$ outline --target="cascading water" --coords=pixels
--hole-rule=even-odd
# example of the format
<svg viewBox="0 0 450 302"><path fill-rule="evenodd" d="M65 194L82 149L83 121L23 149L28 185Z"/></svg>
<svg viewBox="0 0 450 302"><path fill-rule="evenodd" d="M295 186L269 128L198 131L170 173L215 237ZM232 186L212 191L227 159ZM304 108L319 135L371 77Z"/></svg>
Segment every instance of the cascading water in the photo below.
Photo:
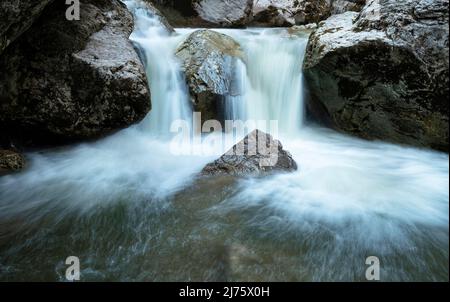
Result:
<svg viewBox="0 0 450 302"><path fill-rule="evenodd" d="M261 120L268 121L273 120L278 121L280 131L287 134L293 134L298 133L303 122L303 82L301 68L307 42L307 33L298 35L291 34L285 29L255 29L253 30L224 30L220 31L235 38L242 46L246 55L246 71L244 83L245 113L239 111L235 117L242 119Z"/></svg>
<svg viewBox="0 0 450 302"><path fill-rule="evenodd" d="M150 88L152 95L152 99L157 101L152 102L152 110L141 125L146 130L153 134L168 134L173 121L178 119L188 121L192 118L192 110L189 105L188 92L186 84L180 66L179 62L175 59L174 52L178 44L183 40L184 36L171 35L165 27L161 26L159 18L144 8L139 7L138 3L133 1L125 1L130 10L134 13L136 21L135 30L131 37L140 49L142 59L145 64L150 82Z"/></svg>
<svg viewBox="0 0 450 302"><path fill-rule="evenodd" d="M246 61L237 66L236 78L244 93L229 99L228 117L239 118L280 120L280 137L286 149L292 153L300 167L299 172L260 178L194 181L194 175L216 156L171 155L166 135L173 119L190 119L189 98L180 68L172 53L192 30L179 30L173 36L164 31L155 16L150 15L133 1L126 2L136 16L137 26L132 38L141 48L151 86L153 110L143 122L103 140L66 149L28 154L30 165L23 173L0 177L0 280L64 280L65 258L74 255L81 259L81 280L209 281L298 281L365 280L366 258L374 255L381 259L383 281L448 280L449 168L448 155L376 142L366 142L302 124L302 87L301 64L307 36L296 36L283 29L220 30L240 42L246 54Z"/></svg>

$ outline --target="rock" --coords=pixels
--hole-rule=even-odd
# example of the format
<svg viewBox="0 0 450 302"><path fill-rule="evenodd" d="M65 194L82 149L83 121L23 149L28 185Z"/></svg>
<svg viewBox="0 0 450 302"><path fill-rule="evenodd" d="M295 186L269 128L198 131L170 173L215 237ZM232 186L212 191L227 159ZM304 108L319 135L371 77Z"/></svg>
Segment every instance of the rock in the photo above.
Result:
<svg viewBox="0 0 450 302"><path fill-rule="evenodd" d="M194 9L202 19L213 24L225 27L241 27L246 25L250 22L252 15L253 0L198 0L193 2L193 7Z"/></svg>
<svg viewBox="0 0 450 302"><path fill-rule="evenodd" d="M14 41L27 30L28 30L33 23L40 15L44 9L52 0L42 0L38 1L22 0L2 0L0 3L0 55L4 50L4 49Z"/></svg>
<svg viewBox="0 0 450 302"><path fill-rule="evenodd" d="M218 27L242 27L250 25L255 26L281 27L314 23L324 20L332 14L340 13L351 10L358 11L362 8L365 0L225 0L150 0L145 0L152 2L167 18L172 25L178 27L201 27L205 28Z"/></svg>
<svg viewBox="0 0 450 302"><path fill-rule="evenodd" d="M69 21L65 19L66 2L56 1L45 9L42 17L21 37L0 56L0 136L7 135L14 137L21 136L32 136L34 140L52 137L66 139L81 139L98 137L140 121L150 111L150 95L144 69L132 44L128 39L133 29L133 17L121 2L116 0L82 0L81 5L81 21Z"/></svg>
<svg viewBox="0 0 450 302"><path fill-rule="evenodd" d="M180 27L205 27L209 28L214 27L242 27L246 25L251 21L253 0L151 0L155 5L164 15L173 26Z"/></svg>
<svg viewBox="0 0 450 302"><path fill-rule="evenodd" d="M259 26L284 26L301 25L318 22L327 18L330 14L330 5L329 0L280 0L282 1L274 0L254 0L253 16L254 14L253 24Z"/></svg>
<svg viewBox="0 0 450 302"><path fill-rule="evenodd" d="M0 148L0 176L9 173L13 172L18 171L24 168L25 164L25 160L23 156L20 154L14 151L8 150L1 150Z"/></svg>
<svg viewBox="0 0 450 302"><path fill-rule="evenodd" d="M302 25L295 25L291 27L290 27L286 30L291 34L302 33L306 33L304 32L310 33L315 29L317 28L317 24L315 23L308 23L310 24Z"/></svg>
<svg viewBox="0 0 450 302"><path fill-rule="evenodd" d="M259 130L255 130L232 148L220 158L214 162L209 164L202 170L201 175L206 176L210 176L229 175L236 176L259 175L274 172L291 172L297 170L297 165L290 153L284 150L282 145L278 140L274 140L271 135L265 133Z"/></svg>
<svg viewBox="0 0 450 302"><path fill-rule="evenodd" d="M223 120L223 106L228 96L235 96L241 93L234 82L234 74L237 61L242 59L244 55L239 44L229 37L223 34L209 30L198 30L191 34L187 39L177 50L176 55L181 61L189 88L194 110L202 113L202 120Z"/></svg>
<svg viewBox="0 0 450 302"><path fill-rule="evenodd" d="M200 28L211 27L211 24L203 20L199 17L197 12L193 9L192 4L192 0L144 0L150 2L161 12L172 26L177 27L183 27Z"/></svg>
<svg viewBox="0 0 450 302"><path fill-rule="evenodd" d="M447 151L449 142L448 113L449 109L448 96L449 75L448 22L448 0L409 0L400 2L392 0L380 1L369 1L360 14L352 12L334 16L323 22L310 37L304 64L304 73L311 95L308 105L309 112L329 126L344 132L368 139L378 139Z"/></svg>
<svg viewBox="0 0 450 302"><path fill-rule="evenodd" d="M364 6L366 2L366 0L331 0L331 13L332 15L344 13L349 11L360 12L361 10Z"/></svg>

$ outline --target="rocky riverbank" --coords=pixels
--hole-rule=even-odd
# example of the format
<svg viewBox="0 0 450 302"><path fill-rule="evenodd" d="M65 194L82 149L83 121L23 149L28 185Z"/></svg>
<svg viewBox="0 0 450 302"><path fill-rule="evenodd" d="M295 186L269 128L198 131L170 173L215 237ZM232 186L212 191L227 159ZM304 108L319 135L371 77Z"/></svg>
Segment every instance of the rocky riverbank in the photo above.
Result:
<svg viewBox="0 0 450 302"><path fill-rule="evenodd" d="M449 16L447 0L415 0L401 1L388 0L384 1L369 1L361 13L349 12L334 16L321 23L318 29L311 35L304 64L304 71L311 97L308 104L309 110L313 117L327 125L343 132L369 139L379 139L399 143L448 151L449 135L449 104L448 100L449 74Z"/></svg>

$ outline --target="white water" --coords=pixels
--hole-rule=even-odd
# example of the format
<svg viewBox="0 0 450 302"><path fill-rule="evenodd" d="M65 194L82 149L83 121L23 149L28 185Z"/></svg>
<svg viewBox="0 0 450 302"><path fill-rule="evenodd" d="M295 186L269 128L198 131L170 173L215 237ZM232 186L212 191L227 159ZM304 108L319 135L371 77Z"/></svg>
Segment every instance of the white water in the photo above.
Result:
<svg viewBox="0 0 450 302"><path fill-rule="evenodd" d="M130 38L140 46L150 84L153 102L151 111L141 126L151 134L159 134L166 135L170 132L170 127L173 121L178 119L188 121L192 118L192 111L189 104L188 91L179 63L174 56L174 51L179 44L183 41L185 37L177 35L171 35L160 23L157 17L146 10L139 7L137 3L132 1L126 1L129 8L134 13L136 21L135 26L135 30Z"/></svg>
<svg viewBox="0 0 450 302"><path fill-rule="evenodd" d="M287 134L298 134L303 122L303 81L301 69L307 42L306 34L301 38L295 35L291 35L284 29L256 29L243 31L235 30L221 30L225 33L235 38L243 47L246 55L247 74L245 76L244 85L245 113L240 112L237 117L241 119L262 120L277 120L280 131Z"/></svg>
<svg viewBox="0 0 450 302"><path fill-rule="evenodd" d="M307 38L291 36L283 29L271 30L250 29L246 30L220 30L240 42L247 56L245 64L237 72L246 94L235 99L229 115L257 119L280 120L280 138L285 148L292 153L300 168L296 173L277 175L262 179L247 179L239 182L235 193L200 211L205 222L194 227L196 234L207 222L213 225L219 218L231 213L238 216L246 210L252 211L234 233L223 236L239 240L240 231L247 229L255 230L256 234L270 234L264 241L276 240L292 233L297 235L290 244L316 238L325 228L333 239L329 241L318 240L313 251L307 251L302 257L316 264L322 261L345 270L339 263L349 256L355 258L361 253L396 254L395 259L405 257L411 262L417 260L420 264L408 268L409 272L400 264L399 272L394 272L392 279L417 279L419 273L436 273L436 258L427 259L423 254L444 255L448 261L449 159L447 154L392 145L380 142L368 142L348 137L326 130L303 124L301 63ZM191 113L186 86L178 64L173 54L177 46L193 30L179 30L177 35L170 35L161 28L156 20L141 10L136 10L137 27L132 39L140 44L145 53L147 69L152 92L152 111L142 123L96 143L84 144L63 150L28 154L30 167L22 173L0 178L0 224L11 219L23 220L25 224L42 222L51 212L60 222L74 215L89 215L98 207L113 207L117 202L126 200L131 208L150 201L154 212L174 207L170 199L182 189L192 185L193 176L215 156L176 156L170 153L169 141L158 135L167 133L172 121L176 119L190 119ZM134 244L127 257L127 263L133 263L137 246L146 236L135 229ZM308 280L340 279L318 268L312 270ZM160 233L178 224L166 225L161 221ZM184 258L185 272L189 277L189 269L195 270ZM100 238L94 240L110 240L112 252L116 249L113 238ZM138 218L144 223L152 214L145 212ZM72 235L88 241L82 232ZM268 247L263 244L254 248L258 251ZM177 238L181 249L185 238ZM7 234L0 230L0 238L7 238ZM423 235L421 230L436 230ZM88 252L94 253L97 241ZM284 251L280 248L269 251L280 253ZM343 278L352 279L351 271ZM438 274L429 278L441 278L442 274ZM283 272L292 268L281 266ZM431 252L421 249L424 244ZM217 200L217 195L211 196L210 200Z"/></svg>

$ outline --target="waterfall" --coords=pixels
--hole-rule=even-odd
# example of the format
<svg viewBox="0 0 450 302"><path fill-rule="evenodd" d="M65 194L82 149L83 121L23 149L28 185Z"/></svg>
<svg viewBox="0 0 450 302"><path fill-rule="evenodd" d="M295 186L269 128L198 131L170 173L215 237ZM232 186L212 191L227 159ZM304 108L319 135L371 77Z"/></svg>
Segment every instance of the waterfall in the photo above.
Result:
<svg viewBox="0 0 450 302"><path fill-rule="evenodd" d="M288 29L250 29L248 30L222 30L220 31L231 36L239 42L245 53L246 69L245 79L241 80L244 86L243 91L244 110L237 110L235 117L239 119L261 120L268 121L273 120L278 121L279 130L286 134L295 134L299 132L303 122L303 86L302 65L308 38L306 33L298 35L289 33ZM237 72L237 76L242 76L242 72Z"/></svg>
<svg viewBox="0 0 450 302"><path fill-rule="evenodd" d="M308 37L306 33L300 34L291 33L286 29L255 29L244 30L222 29L212 29L233 37L241 46L245 55L244 62L240 60L235 65L233 84L238 86L232 90L242 92L238 95L227 96L225 102L224 115L227 120L277 121L279 130L286 134L295 134L299 132L303 122L303 78L301 70ZM189 101L188 90L179 63L174 55L176 48L194 29L187 29L179 30L177 34L170 35L155 15L143 8L135 1L126 1L127 6L134 14L136 18L136 26L131 38L139 47L146 67L152 94L152 110L142 124L144 129L148 130L152 133L167 133L173 120L184 120L190 123L192 118L192 111Z"/></svg>
<svg viewBox="0 0 450 302"><path fill-rule="evenodd" d="M152 109L140 126L143 131L147 131L154 135L168 135L172 121L178 120L191 121L192 117L192 110L189 102L188 89L179 63L176 59L174 54L177 47L186 36L180 35L171 35L161 23L159 17L142 7L135 1L124 1L129 9L134 15L136 20L135 29L130 38L137 46L142 54L141 58L144 62L151 92L152 102Z"/></svg>

